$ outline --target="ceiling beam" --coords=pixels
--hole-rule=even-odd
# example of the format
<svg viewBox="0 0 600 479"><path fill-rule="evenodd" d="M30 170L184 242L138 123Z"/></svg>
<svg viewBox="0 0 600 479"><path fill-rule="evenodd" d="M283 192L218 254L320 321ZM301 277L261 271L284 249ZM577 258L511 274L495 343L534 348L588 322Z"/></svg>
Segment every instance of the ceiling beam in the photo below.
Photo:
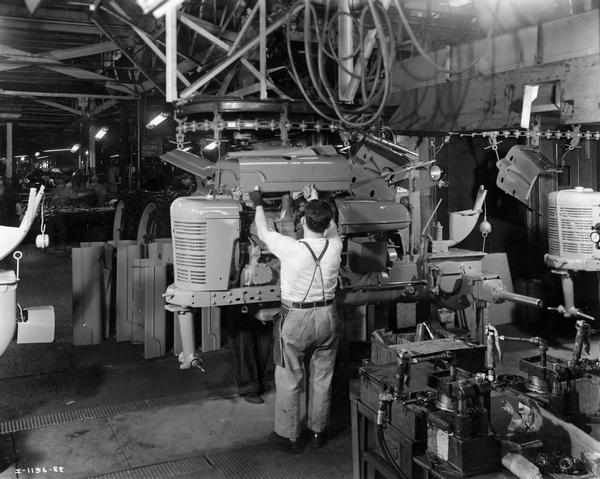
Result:
<svg viewBox="0 0 600 479"><path fill-rule="evenodd" d="M90 117L93 117L111 108L117 104L116 100L112 99L104 102L97 106L92 110L90 112Z"/></svg>
<svg viewBox="0 0 600 479"><path fill-rule="evenodd" d="M197 68L197 64L195 62L188 60L179 63L177 66L178 71L185 73L189 71L193 70ZM158 75L152 80L147 80L141 83L142 89L145 91L151 88L153 82L161 81L165 79L165 73L163 72Z"/></svg>
<svg viewBox="0 0 600 479"><path fill-rule="evenodd" d="M157 56L166 66L167 61L166 56L156 45L152 39L142 30L137 27L133 26L131 27L135 32L143 41ZM177 77L184 85L188 86L191 84L189 80L183 75L184 74L177 69Z"/></svg>
<svg viewBox="0 0 600 479"><path fill-rule="evenodd" d="M106 99L129 100L135 100L138 98L133 95L115 95L105 94L79 93L57 92L56 93L50 92L44 92L22 91L0 89L0 95L24 97L29 98L41 97L64 98L83 98Z"/></svg>
<svg viewBox="0 0 600 479"><path fill-rule="evenodd" d="M203 24L198 21L200 20L184 13L180 13L179 16L179 21L226 52L228 56L232 53L232 48L229 44L217 37L207 30ZM245 58L243 57L239 60L245 68L263 84L263 86L267 86L277 93L281 97L285 99L289 99L289 96L286 95L271 82ZM261 88L261 95L263 90ZM189 86L189 83L185 86Z"/></svg>
<svg viewBox="0 0 600 479"><path fill-rule="evenodd" d="M55 108L72 113L76 115L80 116L84 115L82 111L60 103L48 100L33 99L33 101L48 106Z"/></svg>
<svg viewBox="0 0 600 479"><path fill-rule="evenodd" d="M8 16L0 16L0 30L6 31L8 29L23 29L38 32L42 31L49 32L57 32L81 34L94 35L101 33L93 23L70 22L68 21L14 17ZM128 27L122 25L110 24L113 28L118 29L122 32L129 31Z"/></svg>
<svg viewBox="0 0 600 479"><path fill-rule="evenodd" d="M15 59L21 62L28 62L33 66L40 66L59 73L79 79L109 82L115 82L115 79L81 68L69 66L64 66L61 62L46 55L34 54L2 44L0 44L0 55L8 57L7 63ZM133 84L118 82L121 84L113 84L105 83L105 87L131 94L134 90ZM3 68L4 71L12 68Z"/></svg>
<svg viewBox="0 0 600 479"><path fill-rule="evenodd" d="M168 11L165 17L165 26L163 30L166 31L165 36L171 40L164 43L166 54L159 48L156 43L161 43L126 18L122 18L121 14L113 11L105 7L101 7L104 12L119 19L121 21L128 24L137 35L152 51L163 63L166 67L165 80L165 96L168 102L176 99L176 95L171 99L167 98L174 95L170 91L177 87L175 78L171 79L167 74L174 74L187 88L192 83L184 76L184 72L189 70L180 70L176 60L178 54L185 58L190 62L194 61L178 53L176 46L173 49L173 43L176 42L176 17L169 23L170 13L176 15L175 11ZM148 81L142 83L144 90L147 90ZM148 78L156 85L157 80ZM168 57L170 57L170 63L168 63ZM179 65L185 65L184 61Z"/></svg>
<svg viewBox="0 0 600 479"><path fill-rule="evenodd" d="M18 125L19 128L60 128L64 130L69 130L70 132L74 128L67 128L65 124L59 123L41 123L39 122L35 123L31 123L25 122L21 120L17 120L12 123ZM0 122L3 125L7 123L6 121L4 122Z"/></svg>
<svg viewBox="0 0 600 479"><path fill-rule="evenodd" d="M105 23L99 21L97 15L91 19L97 27L108 37L118 45L122 52L129 60L148 80L164 97L164 91L146 70L136 59L125 47L117 37L107 28ZM145 92L144 84L142 82L142 86Z"/></svg>
<svg viewBox="0 0 600 479"><path fill-rule="evenodd" d="M62 61L68 59L78 58L88 56L95 55L111 51L118 50L119 46L113 41L108 41L99 43L65 49L51 51L44 54L45 55L56 60Z"/></svg>
<svg viewBox="0 0 600 479"><path fill-rule="evenodd" d="M260 41L260 37L255 37L244 46L231 53L229 57L217 66L197 80L191 85L182 91L180 95L181 100L187 98L195 93L200 88L209 82L219 74L256 47ZM273 21L265 31L265 36L270 34L279 28L286 22L290 15L294 14L299 8L291 9L277 20Z"/></svg>
<svg viewBox="0 0 600 479"><path fill-rule="evenodd" d="M222 40L210 31L205 27L204 22L201 22L199 18L192 17L191 15L184 13L179 13L179 21L214 44L227 51L230 49L229 44Z"/></svg>

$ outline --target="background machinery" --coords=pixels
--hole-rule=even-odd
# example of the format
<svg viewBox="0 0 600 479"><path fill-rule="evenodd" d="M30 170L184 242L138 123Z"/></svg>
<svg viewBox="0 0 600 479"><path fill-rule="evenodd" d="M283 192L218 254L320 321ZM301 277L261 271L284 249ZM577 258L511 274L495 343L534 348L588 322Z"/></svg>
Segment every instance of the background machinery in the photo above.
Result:
<svg viewBox="0 0 600 479"><path fill-rule="evenodd" d="M467 221L453 221L450 225L450 239L444 241L439 233L436 240L428 241L426 231L418 228L415 187L419 181L423 189L435 186L427 171L433 161L421 161L414 151L369 135L352 154L342 154L333 145L231 152L214 162L178 148L161 156L163 160L196 176L196 184L211 185L209 190L176 199L171 206L171 225L174 259L174 281L165 294L167 307L177 313L182 342L181 367L186 368L201 363L196 353L193 310L202 311L202 351L218 349L218 320L220 307L234 305L247 309L250 304L261 304L256 317L267 320L275 312L279 297L277 261L265 248L257 237L253 225L254 212L245 205L246 194L258 186L264 194L267 216L275 229L289 236L298 237L304 199L297 193L312 182L322 197L328 197L336 207L336 221L344 246L338 298L342 305L359 305L382 302L431 302L459 310L477 301L484 304L508 300L540 307L540 300L505 291L499 275L485 275L480 261L486 254L451 248L467 236L477 222L486 191L481 189L474 209L459 212Z"/></svg>

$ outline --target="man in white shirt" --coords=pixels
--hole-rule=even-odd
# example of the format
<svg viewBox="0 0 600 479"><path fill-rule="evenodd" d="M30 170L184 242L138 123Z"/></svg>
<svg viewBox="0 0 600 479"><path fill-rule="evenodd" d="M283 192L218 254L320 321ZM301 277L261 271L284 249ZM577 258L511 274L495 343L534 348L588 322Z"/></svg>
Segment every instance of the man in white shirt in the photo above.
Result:
<svg viewBox="0 0 600 479"><path fill-rule="evenodd" d="M331 397L331 386L339 337L339 330L335 299L335 292L341 259L342 243L333 220L333 207L328 201L318 199L317 191L311 187L311 194L302 221L304 237L300 240L285 236L269 228L262 204L262 196L259 191L250 192L250 198L256 207L255 222L258 235L271 253L278 257L281 263L280 285L281 289L281 310L278 318L274 322L274 349L276 397L275 404L275 430L272 437L278 446L293 453L302 452L300 405L305 373L304 363L305 357L310 358L308 419L307 424L309 430L311 447L318 448L324 444L324 432L328 422Z"/></svg>

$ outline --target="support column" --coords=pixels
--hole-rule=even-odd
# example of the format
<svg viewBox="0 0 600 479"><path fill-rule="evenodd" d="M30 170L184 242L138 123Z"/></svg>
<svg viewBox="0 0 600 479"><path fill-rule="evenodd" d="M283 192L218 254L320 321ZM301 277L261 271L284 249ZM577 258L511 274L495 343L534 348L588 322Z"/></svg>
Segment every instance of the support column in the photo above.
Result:
<svg viewBox="0 0 600 479"><path fill-rule="evenodd" d="M165 41L166 55L166 102L174 102L178 99L177 86L177 11L175 6L172 6L166 9L165 20L166 42Z"/></svg>
<svg viewBox="0 0 600 479"><path fill-rule="evenodd" d="M96 145L96 141L95 137L96 131L96 126L94 122L90 122L89 127L89 138L88 142L89 146L89 153L86 166L86 174L94 174L96 167L96 151L95 153Z"/></svg>
<svg viewBox="0 0 600 479"><path fill-rule="evenodd" d="M267 51L266 42L267 35L266 34L266 0L259 0L258 4L259 6L259 32L260 40L259 44L260 78L260 100L267 100L267 89L266 82L267 74L266 67L267 63L266 58Z"/></svg>
<svg viewBox="0 0 600 479"><path fill-rule="evenodd" d="M15 167L14 161L13 150L13 125L11 121L6 124L6 177L10 183L14 181L13 179Z"/></svg>
<svg viewBox="0 0 600 479"><path fill-rule="evenodd" d="M142 121L142 109L141 102L138 98L137 105L137 109L136 118L137 122L136 129L136 169L137 173L136 176L137 180L136 183L136 187L139 191L141 189L141 185L142 149L141 145ZM130 178L130 187L132 183Z"/></svg>

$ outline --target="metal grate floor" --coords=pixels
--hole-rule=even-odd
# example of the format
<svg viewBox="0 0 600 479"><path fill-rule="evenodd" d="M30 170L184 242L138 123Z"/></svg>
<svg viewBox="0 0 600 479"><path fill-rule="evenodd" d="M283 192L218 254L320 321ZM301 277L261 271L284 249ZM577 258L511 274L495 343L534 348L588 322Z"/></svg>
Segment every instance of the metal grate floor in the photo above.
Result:
<svg viewBox="0 0 600 479"><path fill-rule="evenodd" d="M164 399L153 399L89 408L47 414L43 415L22 418L0 422L0 434L6 434L56 425L89 420L99 418L111 417L116 415L161 408L178 404L177 398L168 398Z"/></svg>
<svg viewBox="0 0 600 479"><path fill-rule="evenodd" d="M339 479L352 477L351 437L348 433L331 441L321 449L315 450L308 448L301 454L291 454L273 449L271 444L262 444L239 448L211 454L207 454L208 460L228 478L233 479L257 479L285 477L287 479Z"/></svg>
<svg viewBox="0 0 600 479"><path fill-rule="evenodd" d="M207 460L205 456L196 456L193 457L133 468L89 477L88 479L164 479L178 476L191 474L195 477L200 477L205 478L208 472L214 468Z"/></svg>
<svg viewBox="0 0 600 479"><path fill-rule="evenodd" d="M335 439L319 450L306 449L303 453L294 455L276 450L268 443L211 453L93 476L88 479L159 479L185 476L190 477L240 479L260 479L271 478L302 479L345 479L352 476L352 463L349 434Z"/></svg>

